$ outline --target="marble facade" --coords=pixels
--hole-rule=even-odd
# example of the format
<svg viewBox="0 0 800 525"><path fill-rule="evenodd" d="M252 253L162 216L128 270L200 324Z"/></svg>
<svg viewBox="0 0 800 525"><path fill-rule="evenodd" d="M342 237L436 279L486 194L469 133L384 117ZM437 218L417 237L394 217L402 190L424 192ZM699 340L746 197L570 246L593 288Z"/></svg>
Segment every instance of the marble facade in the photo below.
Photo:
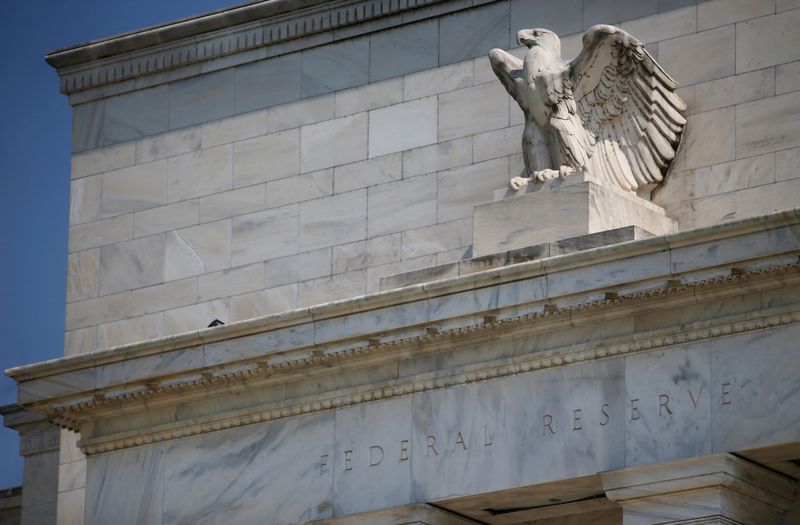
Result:
<svg viewBox="0 0 800 525"><path fill-rule="evenodd" d="M796 408L798 360L793 342L798 335L800 217L793 211L717 227L596 248L272 316L10 371L20 383L20 403L40 411L47 407L57 424L81 431L81 448L87 455L85 523L212 523L222 519L249 524L268 514L272 523L300 523L322 519L378 523L389 509L411 509L430 503L468 522L510 523L598 516L612 523L657 523L654 519L721 516L747 523L790 523L797 489L792 480L800 421ZM674 499L672 478L685 480L685 498ZM643 505L635 487L643 482L653 506ZM742 490L759 505L735 505ZM655 490L652 480L664 475L664 490ZM130 494L132 479L145 492ZM564 490L564 480L581 482Z"/></svg>
<svg viewBox="0 0 800 525"><path fill-rule="evenodd" d="M792 162L800 156L799 5L785 0L656 2L568 0L560 8L530 0L476 2L352 0L341 2L271 0L49 54L74 111L67 315L64 359L8 370L19 385L18 404L4 419L21 432L27 472L20 503L22 524L318 523L323 524L511 524L800 523L800 402L798 398L800 315L800 178ZM538 24L560 33L566 59L578 53L583 30L597 23L614 23L637 37L679 83L689 120L673 168L652 196L613 191L579 175L511 192L506 184L524 169L519 142L523 115L495 78L485 54L493 47L509 48L518 29Z"/></svg>

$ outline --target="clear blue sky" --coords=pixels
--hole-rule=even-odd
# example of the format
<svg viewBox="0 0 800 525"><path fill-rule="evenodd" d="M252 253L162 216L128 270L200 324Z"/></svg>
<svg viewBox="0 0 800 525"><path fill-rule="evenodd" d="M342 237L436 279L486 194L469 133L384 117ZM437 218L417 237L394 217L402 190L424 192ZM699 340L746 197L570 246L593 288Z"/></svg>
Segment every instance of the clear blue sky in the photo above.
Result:
<svg viewBox="0 0 800 525"><path fill-rule="evenodd" d="M2 326L0 341L0 370L61 356L63 352L69 192L71 113L66 97L59 93L56 72L42 60L47 51L242 3L233 0L5 0L0 21L0 49L2 54L0 144L0 319ZM3 428L0 432L0 488L20 485L22 481L22 462L18 455L18 442L16 432ZM0 405L15 402L15 383L3 375L0 379Z"/></svg>

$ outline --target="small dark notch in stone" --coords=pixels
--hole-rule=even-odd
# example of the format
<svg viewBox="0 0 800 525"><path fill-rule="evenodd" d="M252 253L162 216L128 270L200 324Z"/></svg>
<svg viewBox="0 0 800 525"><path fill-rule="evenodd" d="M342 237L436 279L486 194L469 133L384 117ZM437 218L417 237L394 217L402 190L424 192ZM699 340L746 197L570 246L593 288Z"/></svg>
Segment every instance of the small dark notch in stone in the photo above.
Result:
<svg viewBox="0 0 800 525"><path fill-rule="evenodd" d="M747 274L747 270L743 268L739 267L732 267L731 270L731 275L734 276L742 276Z"/></svg>
<svg viewBox="0 0 800 525"><path fill-rule="evenodd" d="M221 321L218 319L214 319L208 326L208 328L224 325L225 323Z"/></svg>

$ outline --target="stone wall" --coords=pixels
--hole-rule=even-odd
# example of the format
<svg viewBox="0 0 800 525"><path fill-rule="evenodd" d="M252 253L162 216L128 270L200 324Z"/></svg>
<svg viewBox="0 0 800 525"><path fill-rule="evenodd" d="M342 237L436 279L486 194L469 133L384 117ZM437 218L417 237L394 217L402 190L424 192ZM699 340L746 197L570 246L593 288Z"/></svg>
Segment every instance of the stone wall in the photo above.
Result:
<svg viewBox="0 0 800 525"><path fill-rule="evenodd" d="M74 108L72 182L65 354L72 355L203 328L216 318L227 323L377 291L381 277L459 260L471 255L473 205L492 200L493 192L522 170L519 141L523 116L492 74L485 54L491 47L513 48L516 30L533 25L550 28L561 34L565 59L577 55L582 31L596 23L616 23L647 43L650 51L681 85L680 94L689 105L687 132L672 174L652 198L687 230L797 206L800 201L800 178L793 167L800 159L800 7L798 0L626 0L498 1L460 0L428 6L395 17L288 41L284 44L232 55L69 94ZM86 500L86 463L72 432L62 431L58 464L58 524L83 523ZM107 508L113 520L120 509Z"/></svg>
<svg viewBox="0 0 800 525"><path fill-rule="evenodd" d="M797 206L800 201L800 183L796 167L800 154L800 58L799 3L783 1L774 2L770 1L716 1L698 5L695 21L691 8L678 10L667 15L623 23L623 27L645 40L658 40L658 56L662 64L683 87L680 92L690 106L686 135L671 175L654 196L654 201L666 208L668 214L680 222L681 230L702 227ZM674 38L664 38L680 31L681 24L690 27L696 22L698 31Z"/></svg>
<svg viewBox="0 0 800 525"><path fill-rule="evenodd" d="M493 46L508 47L519 27L535 24L561 31L566 58L578 53L582 29L598 22L617 23L650 45L649 49L678 81L691 111L686 135L672 174L654 197L685 230L795 206L800 199L800 182L790 164L800 156L800 9L795 1L712 1L675 8L676 2L578 2L570 9L533 2L497 2L321 46L75 106L66 350L71 355L206 327L214 319L230 322L377 291L380 277L470 257L473 205L492 200L492 192L522 170L519 142L522 114L491 73L484 53Z"/></svg>

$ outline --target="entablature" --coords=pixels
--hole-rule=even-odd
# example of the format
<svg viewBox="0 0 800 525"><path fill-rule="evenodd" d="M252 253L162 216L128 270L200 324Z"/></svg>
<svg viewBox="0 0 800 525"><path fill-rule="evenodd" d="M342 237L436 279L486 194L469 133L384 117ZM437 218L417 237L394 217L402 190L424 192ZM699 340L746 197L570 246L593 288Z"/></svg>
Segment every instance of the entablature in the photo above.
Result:
<svg viewBox="0 0 800 525"><path fill-rule="evenodd" d="M800 217L795 210L692 232L630 242L481 272L144 343L13 369L7 372L19 382L19 402L64 426L81 432L84 451L91 454L399 396L759 330L800 322L800 304L766 304L759 294L799 285ZM758 299L744 308L715 310L718 304L748 294ZM670 320L652 322L666 311ZM637 327L635 320L649 316L649 321ZM692 310L684 320L678 312Z"/></svg>

